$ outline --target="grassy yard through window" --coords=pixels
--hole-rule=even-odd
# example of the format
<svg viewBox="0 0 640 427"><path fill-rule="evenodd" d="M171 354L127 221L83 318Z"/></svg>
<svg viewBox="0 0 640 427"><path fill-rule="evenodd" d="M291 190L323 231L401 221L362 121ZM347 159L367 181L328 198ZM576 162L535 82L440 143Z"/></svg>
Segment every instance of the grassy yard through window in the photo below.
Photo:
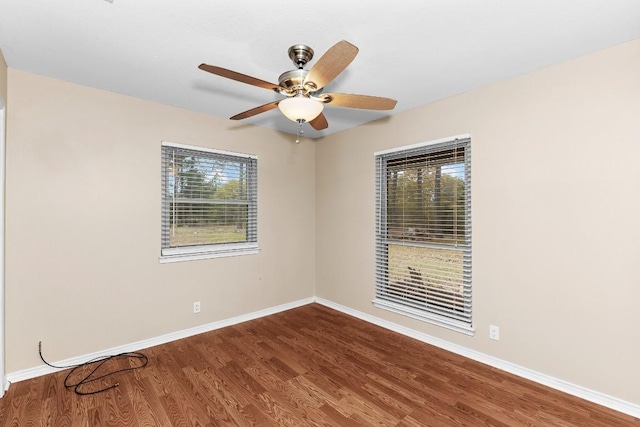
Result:
<svg viewBox="0 0 640 427"><path fill-rule="evenodd" d="M217 243L237 243L246 241L246 230L242 229L238 229L235 225L220 225L192 226L182 225L176 227L174 232L174 228L171 229L170 242L171 247L180 246L199 245Z"/></svg>
<svg viewBox="0 0 640 427"><path fill-rule="evenodd" d="M458 309L463 299L463 251L459 250L419 247L388 244L388 291L398 297L406 298L416 303L451 306L451 300L454 300L454 308Z"/></svg>

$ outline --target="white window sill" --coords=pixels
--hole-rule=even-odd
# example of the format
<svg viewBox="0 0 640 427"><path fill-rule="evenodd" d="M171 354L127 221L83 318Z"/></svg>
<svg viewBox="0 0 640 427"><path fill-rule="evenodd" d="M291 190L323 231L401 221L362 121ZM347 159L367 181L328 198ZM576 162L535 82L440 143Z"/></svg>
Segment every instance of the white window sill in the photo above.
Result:
<svg viewBox="0 0 640 427"><path fill-rule="evenodd" d="M259 253L259 248L257 244L241 244L237 245L220 245L219 247L203 246L198 247L176 248L164 249L159 259L159 263L168 263L208 259L237 256L250 255Z"/></svg>
<svg viewBox="0 0 640 427"><path fill-rule="evenodd" d="M379 299L373 299L373 303L375 307L416 319L428 323L471 336L475 335L475 329L470 325L440 316L403 306L399 304Z"/></svg>

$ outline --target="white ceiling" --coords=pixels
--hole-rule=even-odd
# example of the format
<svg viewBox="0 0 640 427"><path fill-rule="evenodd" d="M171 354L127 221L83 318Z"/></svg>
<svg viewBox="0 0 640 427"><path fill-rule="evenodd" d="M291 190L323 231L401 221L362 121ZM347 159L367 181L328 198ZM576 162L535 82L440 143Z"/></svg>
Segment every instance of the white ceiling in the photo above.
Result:
<svg viewBox="0 0 640 427"><path fill-rule="evenodd" d="M201 62L217 65L277 84L280 73L294 68L286 52L292 44L304 43L314 48L316 55L310 66L331 46L343 38L359 47L360 53L347 69L326 87L326 91L365 94L398 99L397 107L389 113L326 106L325 112L330 128L319 133L306 125L305 135L312 138L326 135L606 47L640 38L640 1L636 0L360 0L291 1L237 0L84 0L0 0L0 45L9 67L226 118L281 97L272 92L206 73L196 68ZM295 134L298 125L284 118L277 109L240 122L229 122L230 127L252 124Z"/></svg>

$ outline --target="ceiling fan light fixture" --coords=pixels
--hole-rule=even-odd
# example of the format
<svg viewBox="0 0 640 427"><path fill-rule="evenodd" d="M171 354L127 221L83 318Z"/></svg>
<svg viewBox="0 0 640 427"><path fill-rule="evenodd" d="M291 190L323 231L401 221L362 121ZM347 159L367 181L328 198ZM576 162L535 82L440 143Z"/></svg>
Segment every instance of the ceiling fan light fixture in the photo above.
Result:
<svg viewBox="0 0 640 427"><path fill-rule="evenodd" d="M324 106L322 103L301 95L300 95L282 100L278 103L278 107L285 116L292 121L297 122L301 121L308 122L318 117L322 113Z"/></svg>

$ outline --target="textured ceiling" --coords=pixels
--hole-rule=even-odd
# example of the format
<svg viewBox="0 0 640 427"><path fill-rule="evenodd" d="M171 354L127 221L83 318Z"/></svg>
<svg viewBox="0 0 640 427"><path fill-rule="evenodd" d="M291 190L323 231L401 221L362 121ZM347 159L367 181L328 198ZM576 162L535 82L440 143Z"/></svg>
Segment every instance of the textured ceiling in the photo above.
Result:
<svg viewBox="0 0 640 427"><path fill-rule="evenodd" d="M398 99L397 109L387 113L326 106L325 112L330 128L319 133L306 125L305 135L318 137L355 126L609 46L640 38L640 0L470 0L352 1L338 0L312 1L112 0L0 0L0 45L9 67L226 118L235 114L280 98L278 94L203 72L196 67L201 63L216 65L276 83L280 74L293 68L286 51L291 44L306 43L317 52L310 66L331 46L343 38L361 49L349 67L326 87L326 91L365 94ZM240 122L229 122L230 127L250 124L296 133L297 126L283 117L277 109Z"/></svg>

